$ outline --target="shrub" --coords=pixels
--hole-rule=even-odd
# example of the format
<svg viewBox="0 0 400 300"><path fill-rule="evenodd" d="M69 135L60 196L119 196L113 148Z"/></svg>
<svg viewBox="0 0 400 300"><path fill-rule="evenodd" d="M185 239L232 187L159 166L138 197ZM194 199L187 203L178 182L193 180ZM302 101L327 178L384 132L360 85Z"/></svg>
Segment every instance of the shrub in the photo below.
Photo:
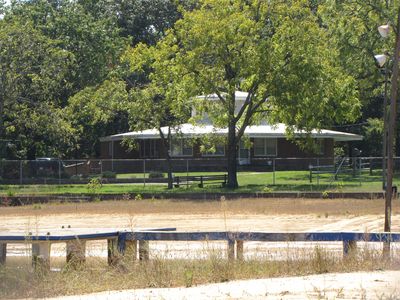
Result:
<svg viewBox="0 0 400 300"><path fill-rule="evenodd" d="M97 178L92 178L87 185L87 188L90 194L95 195L97 195L99 192L102 186L102 185L101 181Z"/></svg>
<svg viewBox="0 0 400 300"><path fill-rule="evenodd" d="M82 175L80 174L76 175L73 175L69 178L73 181L78 181L82 180Z"/></svg>
<svg viewBox="0 0 400 300"><path fill-rule="evenodd" d="M102 178L116 178L116 173L111 171L104 171L102 174Z"/></svg>
<svg viewBox="0 0 400 300"><path fill-rule="evenodd" d="M155 171L153 171L149 173L148 177L151 178L164 178L164 173Z"/></svg>

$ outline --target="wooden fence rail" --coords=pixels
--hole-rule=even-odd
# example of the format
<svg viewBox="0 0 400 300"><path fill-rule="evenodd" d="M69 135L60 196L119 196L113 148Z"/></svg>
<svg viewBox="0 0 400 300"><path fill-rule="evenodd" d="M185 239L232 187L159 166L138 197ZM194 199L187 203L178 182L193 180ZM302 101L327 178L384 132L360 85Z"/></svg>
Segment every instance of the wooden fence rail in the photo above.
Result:
<svg viewBox="0 0 400 300"><path fill-rule="evenodd" d="M107 240L108 248L108 264L115 264L122 255L131 255L133 259L149 260L149 241L226 241L228 246L227 249L227 255L228 259L243 259L243 250L244 242L252 241L267 242L343 242L343 255L346 256L351 249L356 249L356 243L360 241L367 242L374 242L393 243L400 242L400 233L372 233L350 232L291 232L277 233L255 232L176 232L174 228L163 228L159 229L130 232L117 232L90 234L58 236L0 236L0 264L6 263L7 249L7 244L24 243L28 243L32 244L32 262L35 267L39 266L48 268L50 265L50 252L52 243L67 243L66 252L67 262L74 263L82 263L85 261L86 241L93 240Z"/></svg>

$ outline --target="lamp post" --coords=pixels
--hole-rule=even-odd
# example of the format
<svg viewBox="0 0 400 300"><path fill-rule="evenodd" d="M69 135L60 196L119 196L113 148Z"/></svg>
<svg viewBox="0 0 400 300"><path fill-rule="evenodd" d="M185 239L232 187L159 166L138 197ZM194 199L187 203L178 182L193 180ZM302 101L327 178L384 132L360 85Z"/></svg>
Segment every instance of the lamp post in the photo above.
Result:
<svg viewBox="0 0 400 300"><path fill-rule="evenodd" d="M383 122L384 126L383 131L382 146L383 144L382 151L382 189L385 190L386 184L386 166L387 144L387 99L388 77L388 65L386 62L388 58L389 57L385 54L380 54L374 56L380 68L384 67L385 65L384 74L385 78L384 89L384 93L383 116ZM381 36L383 37L382 33Z"/></svg>
<svg viewBox="0 0 400 300"><path fill-rule="evenodd" d="M397 93L398 87L399 64L400 44L400 7L399 9L397 19L395 48L393 62L393 68L391 82L391 90L390 105L388 123L387 150L387 181L385 193L385 215L384 232L391 232L391 210L393 190L393 177L394 161L393 157L394 153L394 139L396 120ZM388 36L390 28L389 25L382 25L378 29L382 37ZM390 241L384 243L384 255L390 255Z"/></svg>

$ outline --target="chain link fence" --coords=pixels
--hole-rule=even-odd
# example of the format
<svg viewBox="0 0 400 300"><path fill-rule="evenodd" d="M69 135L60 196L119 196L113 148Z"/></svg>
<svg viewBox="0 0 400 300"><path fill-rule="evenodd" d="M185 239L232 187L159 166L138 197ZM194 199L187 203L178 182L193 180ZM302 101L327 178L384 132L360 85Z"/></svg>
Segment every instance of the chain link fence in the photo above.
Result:
<svg viewBox="0 0 400 300"><path fill-rule="evenodd" d="M22 185L33 184L86 184L93 178L101 178L104 183L157 183L166 182L166 172L168 172L168 161L164 159L102 159L64 160L53 158L49 159L25 160L0 160L0 184L18 184ZM269 174L268 184L281 184L303 180L318 184L322 181L327 182L339 180L344 181L348 180L355 181L382 181L382 157L342 157L340 158L254 158L247 162L238 161L238 174ZM216 159L171 159L170 163L173 174L178 176L193 175L203 175L217 173L226 173L227 160L223 158ZM395 157L395 166L399 166L400 159ZM398 173L397 167L394 174Z"/></svg>

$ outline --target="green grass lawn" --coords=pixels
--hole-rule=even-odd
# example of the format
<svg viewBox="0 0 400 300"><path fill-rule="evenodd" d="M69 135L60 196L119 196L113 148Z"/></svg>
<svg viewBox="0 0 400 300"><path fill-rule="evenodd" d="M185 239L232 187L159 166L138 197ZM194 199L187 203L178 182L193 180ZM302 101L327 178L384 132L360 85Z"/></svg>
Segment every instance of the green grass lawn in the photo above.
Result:
<svg viewBox="0 0 400 300"><path fill-rule="evenodd" d="M382 179L379 171L376 171L371 175L367 172L362 173L361 176L354 178L351 174L347 175L341 174L335 182L330 174L323 174L313 178L313 182L310 184L308 171L279 171L274 173L270 172L238 172L238 179L240 187L233 191L229 189L223 188L218 184L206 184L204 188L200 188L195 184L187 185L182 183L181 187L168 190L166 184L139 183L135 184L104 184L93 189L86 184L62 185L0 185L0 195L26 195L49 194L88 194L138 193L155 193L218 192L263 192L286 191L325 191L348 192L378 192L382 190ZM143 174L118 174L117 178L143 178ZM223 172L216 172L198 173L192 172L187 174L190 175L223 174ZM394 179L394 184L400 185L400 177L399 175ZM184 176L188 173L174 173L175 176Z"/></svg>

